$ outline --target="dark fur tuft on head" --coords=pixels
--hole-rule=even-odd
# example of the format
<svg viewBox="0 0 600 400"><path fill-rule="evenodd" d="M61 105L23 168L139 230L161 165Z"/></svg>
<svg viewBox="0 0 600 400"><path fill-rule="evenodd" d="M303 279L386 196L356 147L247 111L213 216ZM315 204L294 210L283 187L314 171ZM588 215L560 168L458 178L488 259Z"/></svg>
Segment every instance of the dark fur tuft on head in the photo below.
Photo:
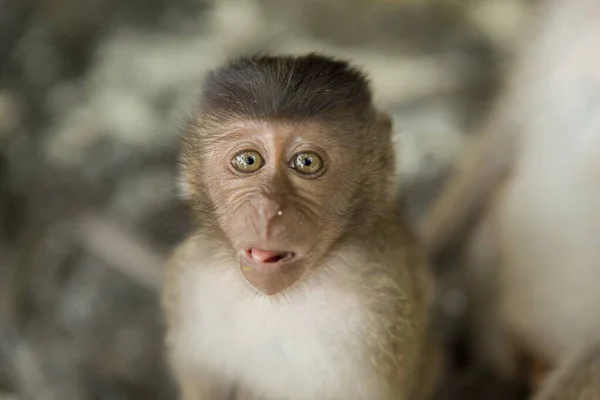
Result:
<svg viewBox="0 0 600 400"><path fill-rule="evenodd" d="M350 115L362 120L373 112L372 98L368 80L365 75L346 61L313 53L302 56L257 56L240 58L212 72L207 79L201 101L201 108L205 111L237 115L248 118L281 118L293 120L304 119L324 120L337 115Z"/></svg>

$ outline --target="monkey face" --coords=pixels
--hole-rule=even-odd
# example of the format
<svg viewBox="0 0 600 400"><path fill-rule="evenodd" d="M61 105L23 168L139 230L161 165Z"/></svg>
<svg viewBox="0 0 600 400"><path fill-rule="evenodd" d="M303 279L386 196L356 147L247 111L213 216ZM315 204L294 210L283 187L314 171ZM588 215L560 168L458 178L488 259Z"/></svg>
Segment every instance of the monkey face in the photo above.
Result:
<svg viewBox="0 0 600 400"><path fill-rule="evenodd" d="M368 82L362 73L345 62L312 54L297 58L265 57L245 59L214 71L207 77L197 116L184 137L183 162L187 196L204 228L225 241L236 255L243 275L252 286L269 296L296 284L338 240L361 240L377 222L393 213L394 199L390 175L394 169L390 118L377 116Z"/></svg>
<svg viewBox="0 0 600 400"><path fill-rule="evenodd" d="M189 158L197 165L189 171L199 171L189 179L199 179L216 220L238 257L242 274L253 287L268 295L275 294L295 284L327 250L346 228L351 218L355 194L361 185L360 153L355 145L340 143L339 134L316 124L273 121L261 121L230 126L222 132L211 136L210 140L200 146L201 152Z"/></svg>

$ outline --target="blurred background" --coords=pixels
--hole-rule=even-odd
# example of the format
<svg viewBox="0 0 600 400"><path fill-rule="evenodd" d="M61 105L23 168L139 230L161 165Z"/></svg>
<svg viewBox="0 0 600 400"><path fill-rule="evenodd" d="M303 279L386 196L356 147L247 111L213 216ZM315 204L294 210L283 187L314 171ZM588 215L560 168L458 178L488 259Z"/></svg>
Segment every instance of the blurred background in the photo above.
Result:
<svg viewBox="0 0 600 400"><path fill-rule="evenodd" d="M318 51L351 59L370 74L378 103L393 115L396 127L403 135L404 200L412 223L416 223L442 183L451 164L469 140L493 100L517 47L522 43L535 3L523 0L0 0L0 400L172 399L175 393L162 356L163 329L158 295L161 279L161 264L169 250L187 233L186 210L177 200L174 185L176 138L184 114L192 109L205 73L233 56L256 52L291 53ZM444 275L443 307L449 316L442 327L451 339L460 332L461 284ZM473 382L473 374L459 369L464 381Z"/></svg>

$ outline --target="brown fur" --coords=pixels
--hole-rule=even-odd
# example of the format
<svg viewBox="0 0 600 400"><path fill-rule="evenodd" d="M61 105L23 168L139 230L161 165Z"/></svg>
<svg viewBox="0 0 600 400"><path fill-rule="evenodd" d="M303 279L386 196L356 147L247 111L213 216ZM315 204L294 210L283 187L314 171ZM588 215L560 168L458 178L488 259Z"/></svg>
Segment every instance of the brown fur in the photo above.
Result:
<svg viewBox="0 0 600 400"><path fill-rule="evenodd" d="M299 57L257 57L238 60L214 72L208 79L198 114L185 134L182 151L183 179L198 229L175 252L169 264L164 296L170 358L185 400L256 399L428 399L436 386L439 363L435 335L431 332L429 315L433 297L432 280L416 240L404 225L398 204L390 119L374 108L367 79L347 62L313 54ZM288 263L271 263L267 274L262 265L248 264L246 248L280 250L296 255ZM323 169L313 176L303 175L290 164L298 152L312 151L323 159ZM253 150L265 160L260 168L250 173L239 173L230 162L240 151Z"/></svg>

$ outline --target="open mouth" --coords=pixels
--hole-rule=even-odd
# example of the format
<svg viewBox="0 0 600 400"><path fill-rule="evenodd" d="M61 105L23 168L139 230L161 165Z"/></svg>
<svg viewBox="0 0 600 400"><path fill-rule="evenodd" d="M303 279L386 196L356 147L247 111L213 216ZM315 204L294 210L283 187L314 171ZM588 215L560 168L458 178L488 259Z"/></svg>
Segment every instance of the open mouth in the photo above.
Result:
<svg viewBox="0 0 600 400"><path fill-rule="evenodd" d="M283 251L276 251L266 250L254 248L249 248L245 250L245 255L248 259L258 263L266 264L270 264L288 261L292 260L295 256L295 252Z"/></svg>

